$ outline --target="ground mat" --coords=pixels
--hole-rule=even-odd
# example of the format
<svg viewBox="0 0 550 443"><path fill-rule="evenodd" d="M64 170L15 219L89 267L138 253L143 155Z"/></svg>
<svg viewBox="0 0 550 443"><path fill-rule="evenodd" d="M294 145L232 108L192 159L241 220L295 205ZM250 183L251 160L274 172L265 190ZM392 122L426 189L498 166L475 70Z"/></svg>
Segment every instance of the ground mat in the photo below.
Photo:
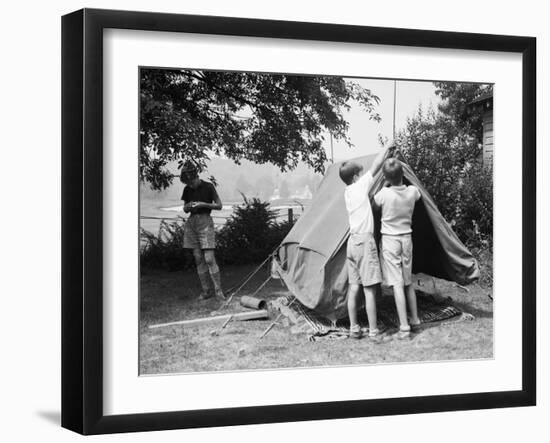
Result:
<svg viewBox="0 0 550 443"><path fill-rule="evenodd" d="M284 324L289 327L292 333L299 334L306 334L310 341L325 339L340 339L347 338L349 330L349 323L347 319L332 321L320 316L300 303L293 295L287 295L272 301L272 307L281 313ZM450 300L436 297L417 291L417 300L419 315L424 327L442 323L474 320L474 316L454 306ZM388 332L398 329L399 324L393 297L385 295L377 299L377 312L379 328ZM364 332L368 332L368 322L363 308L359 315L359 321Z"/></svg>

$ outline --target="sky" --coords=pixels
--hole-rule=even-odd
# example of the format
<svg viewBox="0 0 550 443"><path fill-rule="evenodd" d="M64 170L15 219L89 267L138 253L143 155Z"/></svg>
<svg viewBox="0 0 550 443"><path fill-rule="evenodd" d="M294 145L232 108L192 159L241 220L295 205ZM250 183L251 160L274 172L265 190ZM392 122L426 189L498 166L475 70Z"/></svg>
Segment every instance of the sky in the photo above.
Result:
<svg viewBox="0 0 550 443"><path fill-rule="evenodd" d="M377 107L377 111L381 117L381 122L371 121L366 113L356 104L352 104L351 110L343 115L349 123L348 135L355 147L350 148L343 142L334 140L334 159L338 161L378 152L381 148L378 141L378 134L391 139L393 135L393 111L394 81L377 79L354 79L348 78L347 81L353 81L370 90L380 98L380 103ZM396 132L405 127L407 118L413 116L420 105L425 110L437 106L441 99L435 94L435 88L432 82L410 81L396 81ZM330 140L327 133L325 148L330 159Z"/></svg>

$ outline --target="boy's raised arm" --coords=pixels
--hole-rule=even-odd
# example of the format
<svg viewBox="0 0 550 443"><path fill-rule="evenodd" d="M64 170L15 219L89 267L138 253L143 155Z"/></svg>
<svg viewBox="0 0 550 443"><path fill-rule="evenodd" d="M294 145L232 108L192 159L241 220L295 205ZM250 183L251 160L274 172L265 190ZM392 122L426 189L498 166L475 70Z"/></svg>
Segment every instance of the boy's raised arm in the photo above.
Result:
<svg viewBox="0 0 550 443"><path fill-rule="evenodd" d="M372 164L370 170L372 176L375 176L381 167L385 159L387 152L396 147L395 143L393 140L387 144L380 152L375 159Z"/></svg>

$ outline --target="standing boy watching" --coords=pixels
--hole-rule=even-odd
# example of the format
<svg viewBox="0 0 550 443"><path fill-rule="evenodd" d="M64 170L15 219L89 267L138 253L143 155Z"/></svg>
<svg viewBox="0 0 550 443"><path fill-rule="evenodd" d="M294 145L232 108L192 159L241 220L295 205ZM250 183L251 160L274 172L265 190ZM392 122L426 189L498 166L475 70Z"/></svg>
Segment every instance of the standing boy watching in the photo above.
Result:
<svg viewBox="0 0 550 443"><path fill-rule="evenodd" d="M347 246L347 262L349 286L347 304L350 323L350 338L361 338L362 332L357 319L357 310L359 303L359 290L362 285L364 291L369 328L369 338L376 340L380 338L380 331L377 324L376 300L375 302L376 287L382 280L377 248L373 233L374 223L369 196L369 192L373 183L373 176L377 173L381 166L386 153L394 144L390 143L376 158L369 169L365 174L362 166L353 162L345 162L340 166L339 173L341 179L347 185L344 194L345 202L349 217L350 233Z"/></svg>
<svg viewBox="0 0 550 443"><path fill-rule="evenodd" d="M212 282L214 287L215 295L220 298L225 299L221 284L220 272L215 257L215 230L213 221L210 215L211 211L222 209L222 204L215 188L212 183L204 181L199 178L197 168L191 163L187 163L181 168L180 181L186 185L181 198L184 202L183 212L190 214L184 226L184 248L192 250L202 289L199 299L206 299L212 297Z"/></svg>
<svg viewBox="0 0 550 443"><path fill-rule="evenodd" d="M400 329L396 336L401 339L410 337L411 328L407 316L407 301L410 311L412 325L419 325L420 321L418 317L416 296L412 281L412 255L413 251L412 238L412 217L416 201L421 197L419 190L414 186L407 186L403 184L403 171L401 162L394 158L389 158L384 162L383 173L390 186L381 189L374 197L375 204L381 208L381 251L380 256L384 285L393 287L395 302L400 324Z"/></svg>

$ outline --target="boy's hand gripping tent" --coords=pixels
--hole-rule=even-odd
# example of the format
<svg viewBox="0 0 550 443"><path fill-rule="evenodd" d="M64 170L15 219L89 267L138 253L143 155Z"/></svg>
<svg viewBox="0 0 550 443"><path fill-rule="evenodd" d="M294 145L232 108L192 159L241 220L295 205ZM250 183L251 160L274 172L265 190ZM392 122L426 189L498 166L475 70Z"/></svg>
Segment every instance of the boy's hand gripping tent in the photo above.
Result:
<svg viewBox="0 0 550 443"><path fill-rule="evenodd" d="M347 288L346 245L349 234L349 224L343 196L345 187L339 176L340 162L330 166L315 195L310 207L299 219L282 243L275 256L273 268L285 282L289 289L303 305L332 320L347 317L346 300ZM426 274L464 284L471 283L479 277L479 268L477 262L441 215L435 203L407 164L403 162L404 181L418 188L422 196L416 205L413 217L413 272ZM370 199L385 184L380 171L376 176L370 194ZM376 155L371 155L352 160L368 170ZM375 213L375 231L379 233L380 215Z"/></svg>

